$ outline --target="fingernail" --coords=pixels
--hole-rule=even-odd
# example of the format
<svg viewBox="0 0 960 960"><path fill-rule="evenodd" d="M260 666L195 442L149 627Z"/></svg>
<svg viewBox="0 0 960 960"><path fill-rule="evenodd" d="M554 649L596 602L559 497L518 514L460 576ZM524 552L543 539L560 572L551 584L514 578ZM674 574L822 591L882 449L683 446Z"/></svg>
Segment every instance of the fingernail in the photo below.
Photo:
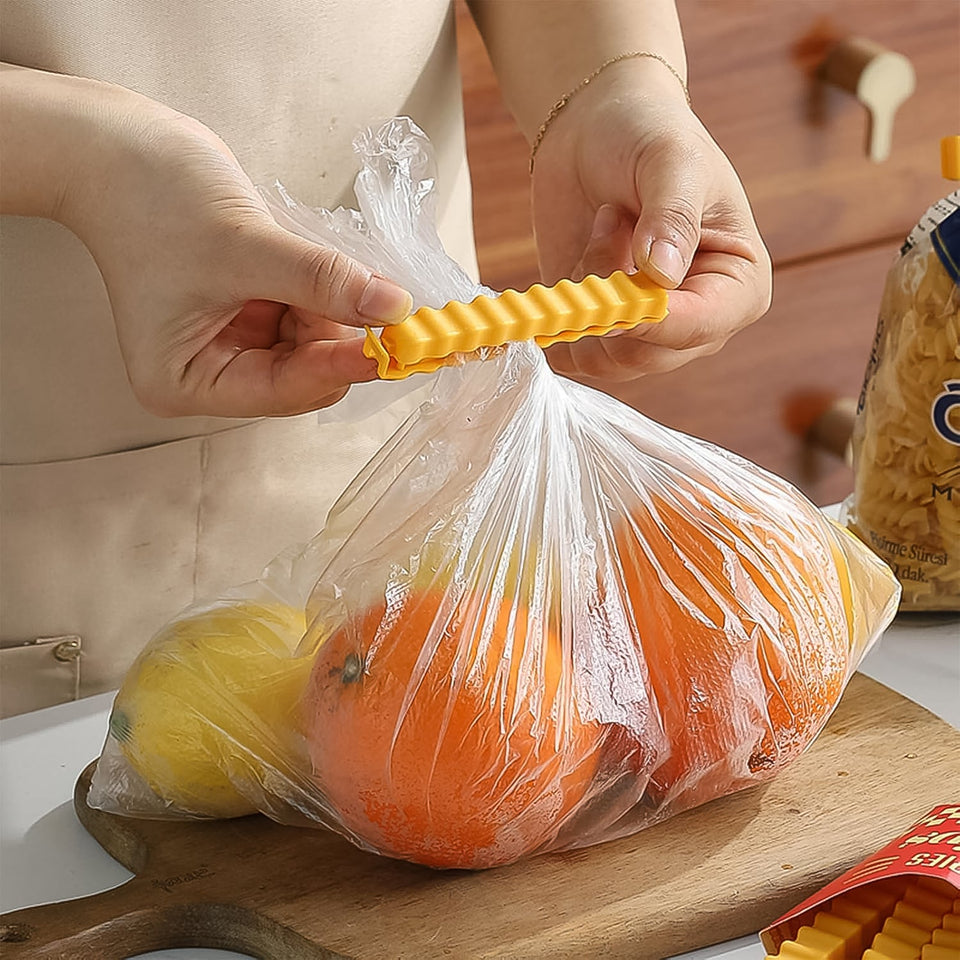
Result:
<svg viewBox="0 0 960 960"><path fill-rule="evenodd" d="M413 302L410 294L398 285L374 273L369 279L360 298L357 309L361 315L371 320L383 323L398 323L410 314Z"/></svg>
<svg viewBox="0 0 960 960"><path fill-rule="evenodd" d="M610 204L603 204L598 208L593 225L591 239L600 239L612 235L616 230L620 222L620 216L619 212L615 206Z"/></svg>
<svg viewBox="0 0 960 960"><path fill-rule="evenodd" d="M658 239L651 246L649 257L649 263L667 279L678 285L682 281L684 273L684 266L683 259L678 248L670 241Z"/></svg>

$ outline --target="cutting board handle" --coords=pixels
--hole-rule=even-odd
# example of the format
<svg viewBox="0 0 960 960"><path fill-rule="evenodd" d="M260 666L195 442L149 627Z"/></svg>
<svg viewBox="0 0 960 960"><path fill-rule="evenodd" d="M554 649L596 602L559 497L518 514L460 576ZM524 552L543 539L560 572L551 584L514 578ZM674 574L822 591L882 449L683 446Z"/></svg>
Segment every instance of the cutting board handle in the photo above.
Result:
<svg viewBox="0 0 960 960"><path fill-rule="evenodd" d="M231 904L207 902L144 906L144 901L155 897L150 882L133 879L124 886L98 895L25 909L5 915L0 922L0 950L5 960L56 960L67 956L74 960L122 960L144 952L182 947L197 947L231 950L266 960L349 960L302 938L296 932L247 908Z"/></svg>
<svg viewBox="0 0 960 960"><path fill-rule="evenodd" d="M77 960L120 960L142 952L172 946L168 941L169 931L178 929L177 915L185 909L182 905L173 905L169 908L141 908L137 881L133 880L120 888L92 896L15 911L4 916L0 928L0 942L5 960L12 960L68 956Z"/></svg>
<svg viewBox="0 0 960 960"><path fill-rule="evenodd" d="M204 863L167 863L159 852L158 836L179 838L187 849L197 846L197 823L137 821L91 809L86 800L95 766L93 762L83 771L76 784L74 803L78 818L112 856L138 876L116 888L86 897L23 909L0 916L0 952L5 960L40 960L122 960L143 952L181 947L202 947L231 950L266 960L333 960L339 955L313 944L286 926L239 902L244 894L234 885L209 884L231 874L228 865L211 871Z"/></svg>

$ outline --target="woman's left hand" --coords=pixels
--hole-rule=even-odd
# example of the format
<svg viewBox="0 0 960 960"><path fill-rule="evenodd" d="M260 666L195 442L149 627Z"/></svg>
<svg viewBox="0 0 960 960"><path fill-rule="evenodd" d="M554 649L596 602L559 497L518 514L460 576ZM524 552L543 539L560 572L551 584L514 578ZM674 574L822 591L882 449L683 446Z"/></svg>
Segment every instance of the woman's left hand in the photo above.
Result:
<svg viewBox="0 0 960 960"><path fill-rule="evenodd" d="M549 284L561 278L639 270L670 290L669 313L662 323L645 325L628 332L551 347L547 355L557 372L594 385L632 380L648 373L669 371L697 357L716 353L735 333L761 316L769 307L772 285L770 260L756 226L744 190L732 165L686 103L679 84L660 63L634 60L613 64L572 99L548 130L537 153L533 178L534 221L542 276Z"/></svg>

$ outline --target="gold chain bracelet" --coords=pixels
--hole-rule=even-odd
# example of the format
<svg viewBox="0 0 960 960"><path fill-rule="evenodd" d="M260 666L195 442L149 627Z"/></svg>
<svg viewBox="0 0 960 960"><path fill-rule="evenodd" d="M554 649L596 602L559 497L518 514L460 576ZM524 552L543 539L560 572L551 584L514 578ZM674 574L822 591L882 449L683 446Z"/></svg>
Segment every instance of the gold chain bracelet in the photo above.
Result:
<svg viewBox="0 0 960 960"><path fill-rule="evenodd" d="M653 59L663 64L677 80L680 84L689 107L691 103L689 94L686 84L678 71L661 55L646 51L636 51L619 54L607 60L582 80L570 91L558 100L550 110L540 127L532 145L530 157L529 170L532 176L536 154L550 125L567 105L571 99L610 66L624 60L638 58L646 58Z"/></svg>

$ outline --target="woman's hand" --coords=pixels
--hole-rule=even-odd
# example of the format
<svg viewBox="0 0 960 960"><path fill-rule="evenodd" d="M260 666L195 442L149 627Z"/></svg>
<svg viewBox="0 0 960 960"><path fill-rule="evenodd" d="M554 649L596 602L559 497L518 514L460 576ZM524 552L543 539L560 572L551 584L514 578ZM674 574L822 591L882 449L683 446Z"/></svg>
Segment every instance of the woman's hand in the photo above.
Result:
<svg viewBox="0 0 960 960"><path fill-rule="evenodd" d="M355 383L376 378L376 364L362 355L362 340L353 328L397 322L409 313L411 298L405 291L338 252L307 241L279 227L226 144L200 123L122 88L10 67L4 71L5 108L9 89L24 147L8 147L3 157L14 177L3 195L7 212L55 217L79 235L96 260L109 294L122 354L134 392L145 408L164 416L201 414L240 417L295 414L335 403ZM68 151L69 163L59 170L54 150ZM44 153L44 163L30 162L30 151Z"/></svg>
<svg viewBox="0 0 960 960"><path fill-rule="evenodd" d="M630 380L651 372L663 372L720 349L732 335L765 313L771 297L771 266L742 187L730 163L685 102L680 85L660 62L632 59L612 65L571 100L549 128L537 153L533 183L534 220L542 275L547 283L566 275L578 279L587 274L637 269L671 290L668 317L660 324L645 325L626 333L556 345L547 354L559 373L596 385Z"/></svg>

